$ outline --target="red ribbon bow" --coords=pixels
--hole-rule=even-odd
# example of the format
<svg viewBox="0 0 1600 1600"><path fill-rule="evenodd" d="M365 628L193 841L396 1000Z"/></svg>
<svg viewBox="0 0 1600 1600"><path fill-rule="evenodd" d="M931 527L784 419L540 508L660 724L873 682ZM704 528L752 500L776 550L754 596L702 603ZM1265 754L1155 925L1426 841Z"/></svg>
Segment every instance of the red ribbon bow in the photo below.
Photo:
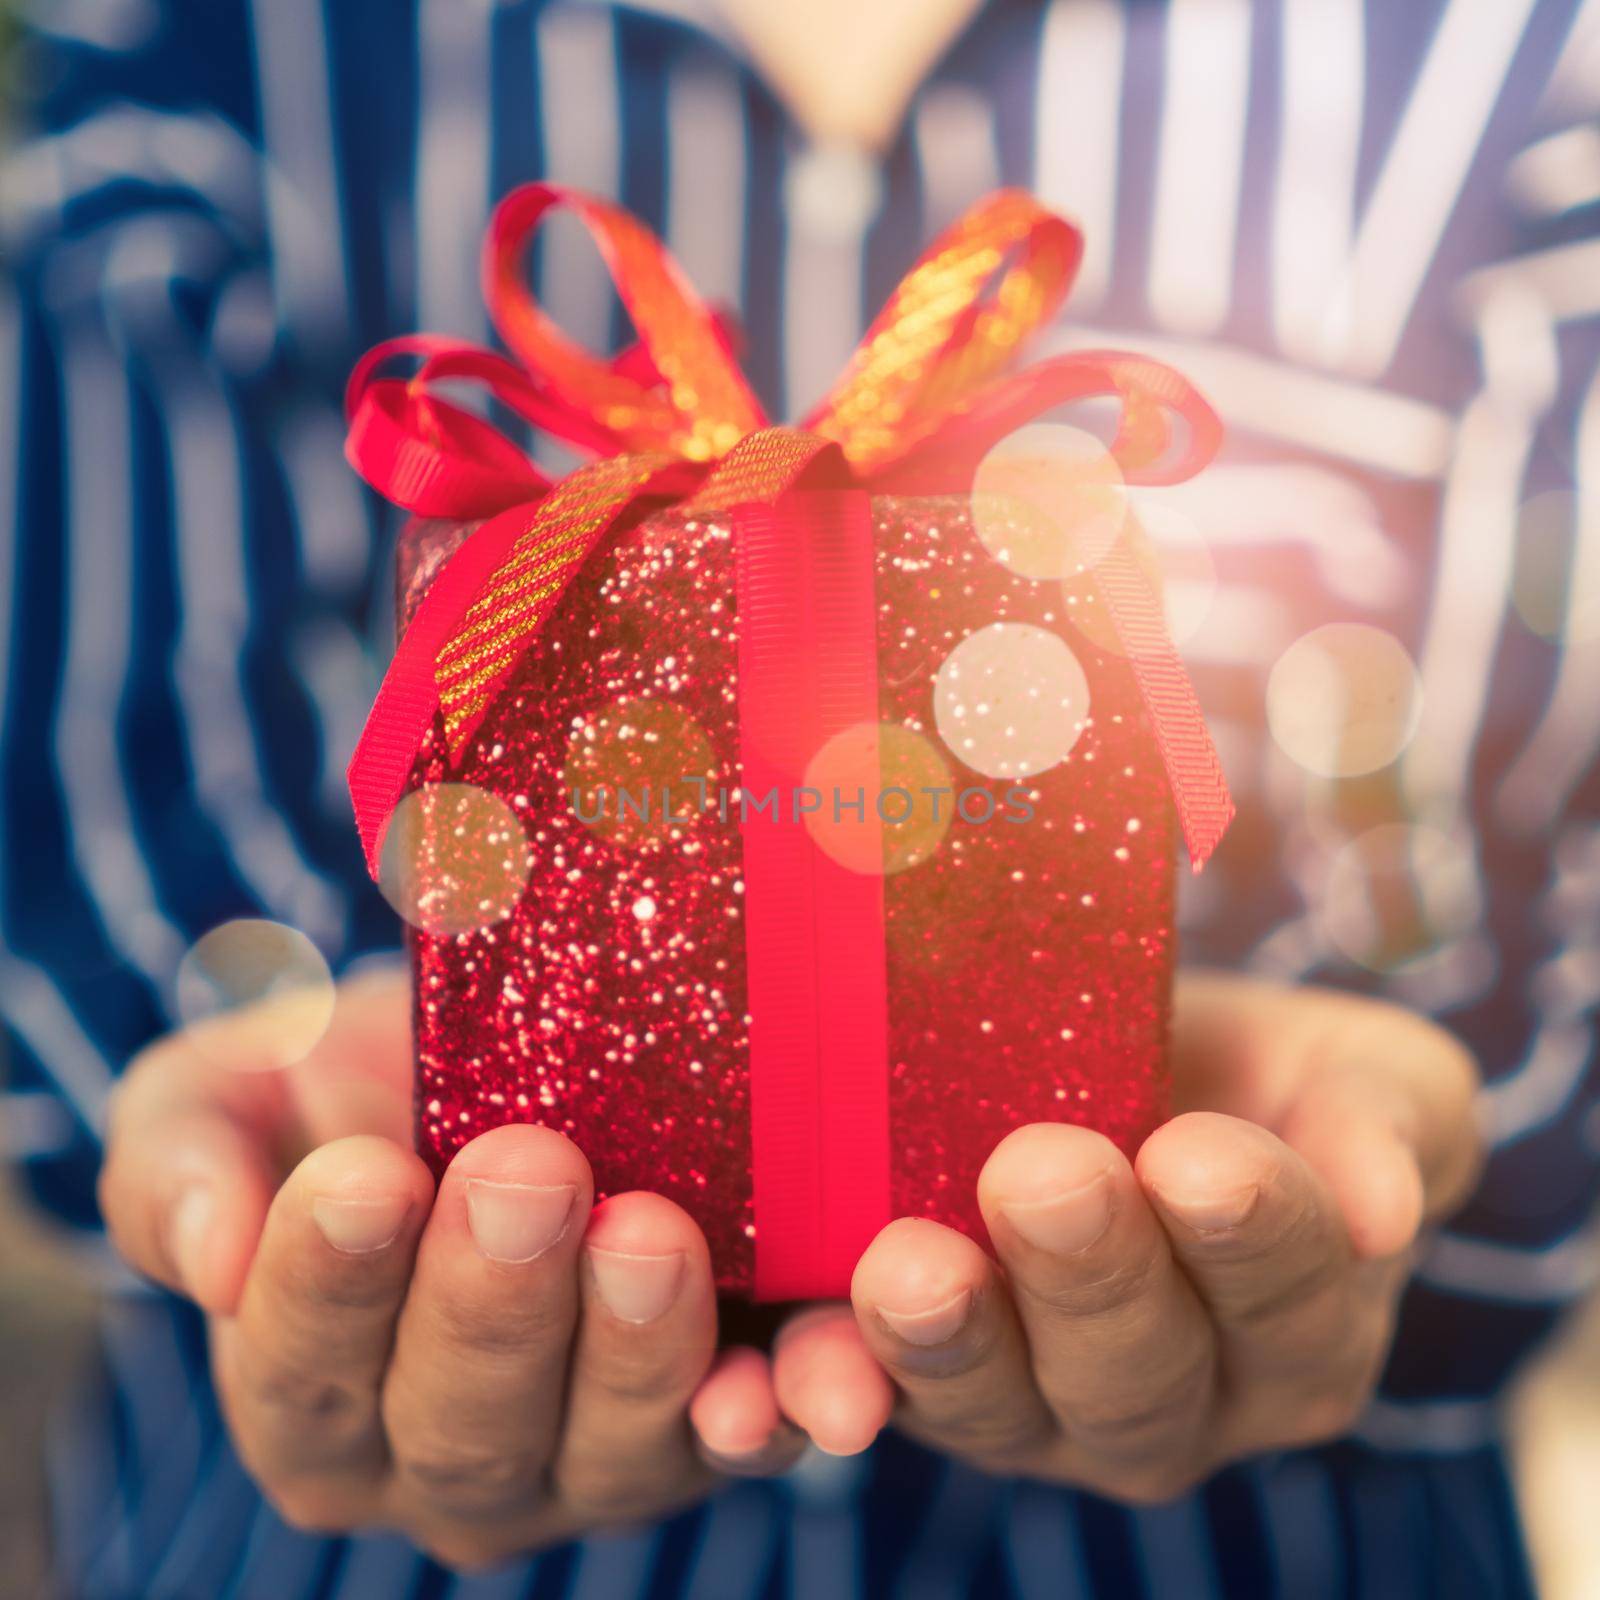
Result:
<svg viewBox="0 0 1600 1600"><path fill-rule="evenodd" d="M796 429L770 426L734 357L727 329L700 299L658 239L638 220L609 202L550 184L530 184L511 193L493 215L484 255L485 296L496 328L521 364L488 350L424 334L387 341L367 353L347 385L347 458L365 480L393 503L424 516L485 520L436 578L400 640L350 765L349 782L369 870L376 876L383 832L425 737L441 714L449 747L458 752L578 568L620 520L678 500L707 512L776 499L799 484L905 494L965 491L983 454L1019 425L1062 402L1113 395L1123 402L1113 453L1128 483L1165 484L1191 476L1214 455L1222 434L1216 415L1179 373L1141 356L1105 351L1077 352L1009 373L1025 339L1052 317L1065 297L1082 253L1079 230L1020 191L999 191L978 204L932 244L897 287L830 393ZM1127 539L1118 538L1092 574L1136 675L1160 745L1192 863L1197 871L1220 840L1234 811L1192 687L1167 633L1160 599ZM556 206L571 207L593 233L640 341L607 362L574 345L539 307L524 282L523 255L540 221ZM475 383L529 423L596 457L555 484L500 430L437 394L440 383ZM409 381L377 376L397 356L422 358ZM1172 416L1187 426L1174 452Z"/></svg>

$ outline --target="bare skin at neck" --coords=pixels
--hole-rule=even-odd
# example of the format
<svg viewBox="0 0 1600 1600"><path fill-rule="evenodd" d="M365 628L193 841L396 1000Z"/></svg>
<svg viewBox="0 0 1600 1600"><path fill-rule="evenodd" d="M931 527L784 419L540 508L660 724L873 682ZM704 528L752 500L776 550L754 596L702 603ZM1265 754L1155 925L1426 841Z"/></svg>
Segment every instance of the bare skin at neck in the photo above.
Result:
<svg viewBox="0 0 1600 1600"><path fill-rule="evenodd" d="M814 143L880 151L893 140L918 85L978 10L982 0L718 0L722 15L744 44L768 84Z"/></svg>

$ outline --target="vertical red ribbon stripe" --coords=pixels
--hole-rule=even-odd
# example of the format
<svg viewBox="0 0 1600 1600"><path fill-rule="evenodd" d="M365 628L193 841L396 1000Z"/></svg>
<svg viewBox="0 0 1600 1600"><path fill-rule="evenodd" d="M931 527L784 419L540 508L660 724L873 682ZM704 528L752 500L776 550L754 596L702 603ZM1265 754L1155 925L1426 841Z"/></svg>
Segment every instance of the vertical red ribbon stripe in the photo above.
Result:
<svg viewBox="0 0 1600 1600"><path fill-rule="evenodd" d="M852 871L819 849L795 805L811 760L833 734L879 721L871 505L863 492L789 494L775 503L742 505L735 513L742 786L748 1003L751 1017L751 1118L756 1298L768 1301L836 1294L872 1237L890 1218L887 1011L882 877ZM867 783L864 827L876 828L876 783Z"/></svg>

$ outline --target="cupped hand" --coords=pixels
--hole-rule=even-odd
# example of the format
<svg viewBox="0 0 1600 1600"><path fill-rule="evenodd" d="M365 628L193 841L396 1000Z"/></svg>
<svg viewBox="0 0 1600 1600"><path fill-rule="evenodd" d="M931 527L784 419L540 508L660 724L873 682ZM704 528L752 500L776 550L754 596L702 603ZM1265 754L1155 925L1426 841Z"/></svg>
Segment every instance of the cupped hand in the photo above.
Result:
<svg viewBox="0 0 1600 1600"><path fill-rule="evenodd" d="M930 1445L995 1471L1070 1483L1138 1503L1170 1498L1244 1455L1333 1438L1348 1429L1369 1399L1388 1348L1396 1306L1419 1229L1463 1198L1479 1163L1472 1063L1449 1036L1408 1012L1347 996L1203 976L1180 983L1172 1051L1180 1113L1150 1136L1131 1163L1103 1137L1077 1126L1033 1125L1008 1136L984 1167L978 1194L999 1262L966 1237L929 1221L902 1219L883 1229L857 1266L850 1306L811 1308L781 1333L775 1354L775 1390L788 1416L832 1449L860 1449L889 1418Z"/></svg>
<svg viewBox="0 0 1600 1600"><path fill-rule="evenodd" d="M245 1012L166 1039L135 1063L116 1095L100 1198L113 1237L134 1266L194 1299L208 1312L214 1376L240 1459L289 1522L319 1530L399 1529L449 1565L475 1567L597 1528L662 1516L706 1491L717 1468L770 1471L794 1459L799 1440L778 1415L766 1358L751 1349L716 1353L717 1314L705 1241L686 1213L658 1195L623 1194L594 1207L591 1171L577 1148L555 1131L518 1125L484 1133L458 1153L438 1187L409 1145L410 1015L403 981L387 975L344 986L328 1033L307 1061L285 1071L268 1070L271 1017Z"/></svg>

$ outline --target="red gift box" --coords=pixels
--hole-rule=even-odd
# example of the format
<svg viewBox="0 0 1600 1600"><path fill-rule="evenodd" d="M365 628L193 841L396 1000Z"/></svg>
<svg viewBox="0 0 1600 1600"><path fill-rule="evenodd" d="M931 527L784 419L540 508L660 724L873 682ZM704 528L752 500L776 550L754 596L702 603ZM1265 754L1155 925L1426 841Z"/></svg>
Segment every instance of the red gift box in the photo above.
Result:
<svg viewBox="0 0 1600 1600"><path fill-rule="evenodd" d="M1071 517L1040 518L1013 472L1005 495L874 492L970 485L973 463L1042 400L1109 390L1125 400L1115 457L1127 477L1168 482L1215 446L1211 416L1175 375L1133 358L1069 358L1053 383L929 399L929 375L978 337L979 289L1006 255L981 224L929 251L937 294L902 291L868 337L922 340L920 363L867 361L802 435L696 411L726 369L692 383L675 356L689 326L726 358L726 342L637 225L593 201L575 202L602 234L647 348L603 366L561 344L507 275L534 220L561 195L540 188L508 201L490 243L491 296L532 380L486 353L406 341L427 359L423 383L356 377L351 457L400 504L450 515L414 521L399 546L402 642L351 772L370 863L414 927L418 1145L439 1170L463 1143L502 1122L539 1121L569 1133L590 1158L600 1193L648 1187L681 1203L706 1231L721 1288L766 1299L844 1294L859 1251L892 1215L925 1215L983 1237L974 1188L984 1159L1009 1128L1044 1119L1088 1123L1131 1150L1161 1115L1179 813L1197 863L1227 823L1227 798L1130 525L1044 561ZM601 462L552 489L487 425L433 397L430 380L469 374L504 400L602 452ZM646 453L635 437L581 438L620 425L613 391L561 413L601 373L659 399L674 449ZM1024 259L1001 284L1039 284L1064 258L1026 249L1046 216L1020 197L999 197L1020 212ZM1161 465L1168 407L1192 424L1187 455ZM971 293L951 295L952 259L988 236L990 256L954 275Z"/></svg>

